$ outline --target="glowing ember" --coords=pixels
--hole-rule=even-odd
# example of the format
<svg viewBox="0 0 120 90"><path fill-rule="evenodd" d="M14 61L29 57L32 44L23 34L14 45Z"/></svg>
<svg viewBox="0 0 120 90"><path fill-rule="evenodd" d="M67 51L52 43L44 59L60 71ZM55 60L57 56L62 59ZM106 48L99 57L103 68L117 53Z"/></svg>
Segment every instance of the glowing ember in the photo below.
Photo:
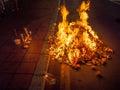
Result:
<svg viewBox="0 0 120 90"><path fill-rule="evenodd" d="M74 22L72 22L68 23L67 18L67 14L68 16L69 12L66 8L65 6L61 6L62 23L61 21L58 26L58 31L54 36L50 36L49 39L50 46L49 50L49 54L52 58L52 59L60 61L62 64L63 62L73 66L73 67L80 68L80 64L84 64L85 63L89 65L98 65L103 64L110 58L111 58L112 49L111 49L104 45L104 44L99 38L96 33L92 30L91 25L90 27L87 21L89 17L86 11L90 9L89 8L90 3L88 0L87 2L83 1L81 5L77 10L77 11L79 14L80 18L78 21Z"/></svg>

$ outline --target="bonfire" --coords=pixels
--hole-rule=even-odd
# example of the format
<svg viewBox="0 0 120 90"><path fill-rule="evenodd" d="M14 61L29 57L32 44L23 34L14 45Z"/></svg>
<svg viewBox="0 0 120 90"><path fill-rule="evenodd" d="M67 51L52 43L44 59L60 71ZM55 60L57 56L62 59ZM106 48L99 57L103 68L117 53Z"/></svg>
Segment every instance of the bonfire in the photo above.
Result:
<svg viewBox="0 0 120 90"><path fill-rule="evenodd" d="M93 65L102 65L106 63L108 59L111 59L111 55L113 52L113 50L107 46L101 41L96 33L92 29L87 20L88 20L89 16L88 17L87 11L89 10L90 6L90 2L89 0L87 1L82 1L81 5L80 6L76 11L78 12L80 19L75 22L69 22L67 21L67 17L69 13L69 12L65 6L61 6L60 10L62 18L62 20L58 25L58 31L53 36L49 36L48 40L50 44L49 53L50 56L52 60L56 60L62 63L65 63L73 67L78 69L83 64L92 65L93 68L95 67Z"/></svg>

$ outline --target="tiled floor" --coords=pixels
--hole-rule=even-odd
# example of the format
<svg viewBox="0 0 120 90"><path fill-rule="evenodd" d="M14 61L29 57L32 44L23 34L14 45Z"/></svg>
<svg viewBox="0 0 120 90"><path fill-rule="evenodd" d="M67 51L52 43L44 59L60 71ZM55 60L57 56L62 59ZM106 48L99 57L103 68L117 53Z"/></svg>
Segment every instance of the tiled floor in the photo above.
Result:
<svg viewBox="0 0 120 90"><path fill-rule="evenodd" d="M32 75L27 74L29 75L25 74L17 74L13 76L11 84L10 82L8 88L12 88L15 89L13 88L21 89L19 88L23 89L21 88L27 89L28 88L31 81Z"/></svg>
<svg viewBox="0 0 120 90"><path fill-rule="evenodd" d="M56 0L48 1L50 0L44 1L46 0L27 0L22 4L24 4L22 10L19 10L21 11L11 13L10 15L8 14L1 19L0 24L0 47L0 90L28 90L36 68L36 66L40 57L40 53L42 49L44 39L49 29L50 21L51 21L53 12L56 6ZM23 28L26 27L30 30L32 31L32 35L33 39L31 44L29 48L27 49L24 48L20 46L16 46L14 42L15 37L16 38L14 33L14 29L16 29L18 34L23 33ZM53 4L52 6L50 5Z"/></svg>

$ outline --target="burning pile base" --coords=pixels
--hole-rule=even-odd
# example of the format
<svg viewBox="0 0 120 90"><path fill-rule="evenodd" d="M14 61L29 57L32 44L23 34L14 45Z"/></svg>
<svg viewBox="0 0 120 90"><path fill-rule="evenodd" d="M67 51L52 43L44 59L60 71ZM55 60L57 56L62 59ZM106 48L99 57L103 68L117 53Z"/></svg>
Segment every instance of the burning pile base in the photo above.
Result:
<svg viewBox="0 0 120 90"><path fill-rule="evenodd" d="M52 59L57 60L62 63L65 63L77 68L80 67L81 64L94 65L99 65L103 64L102 65L106 63L108 59L111 59L111 54L113 53L112 49L111 49L104 45L105 44L98 39L95 39L94 37L89 30L86 29L79 24L75 23L71 23L71 25L68 25L71 31L66 32L67 37L71 36L72 35L71 39L71 43L70 41L68 45L67 42L62 47L61 42L61 40L57 39L57 36L49 37L49 42L51 46L50 49L50 54ZM90 43L96 44L95 45L95 46L91 44L89 46L89 43L85 43L88 41L84 41L87 39L90 40ZM86 36L85 35L88 35L86 39ZM77 34L72 34L75 33ZM60 44L61 46L58 45ZM60 53L61 52L63 53Z"/></svg>
<svg viewBox="0 0 120 90"><path fill-rule="evenodd" d="M88 19L88 15L86 12L89 8L90 3L88 0L87 2L83 1L80 7L80 8L77 9L78 14L79 13L80 18L81 19L75 22L68 23L67 19L66 18L69 13L66 8L65 6L61 6L62 22L59 23L58 27L58 31L54 36L50 36L48 39L49 43L50 43L49 54L53 60L56 60L62 63L66 63L71 66L75 68L75 69L79 69L80 67L80 65L85 64L89 65L95 70L94 65L102 65L106 63L108 59L111 59L111 54L113 53L112 49L111 49L104 44L99 38L97 35L88 24L87 19Z"/></svg>

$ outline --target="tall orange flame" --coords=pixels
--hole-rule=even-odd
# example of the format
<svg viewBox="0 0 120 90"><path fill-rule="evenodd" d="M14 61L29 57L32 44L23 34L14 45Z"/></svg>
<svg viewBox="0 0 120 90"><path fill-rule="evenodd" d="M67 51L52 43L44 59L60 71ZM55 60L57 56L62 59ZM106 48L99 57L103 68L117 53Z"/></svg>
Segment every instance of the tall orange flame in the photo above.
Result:
<svg viewBox="0 0 120 90"><path fill-rule="evenodd" d="M93 31L91 27L88 23L88 21L87 21L89 17L87 13L87 12L89 9L90 1L88 0L87 2L83 1L81 5L77 10L78 13L80 17L80 20L76 22L72 22L68 23L67 18L69 12L66 8L65 6L61 6L62 23L61 21L58 26L58 31L54 37L51 39L53 39L50 43L51 45L49 54L55 59L61 62L69 63L69 65L77 65L79 63L88 62L88 61L92 64L96 64L92 62L94 61L92 60L97 60L95 61L101 63L101 61L100 59L104 58L108 59L109 56L112 51L113 50L109 48L104 45L102 41L98 38L97 34Z"/></svg>

